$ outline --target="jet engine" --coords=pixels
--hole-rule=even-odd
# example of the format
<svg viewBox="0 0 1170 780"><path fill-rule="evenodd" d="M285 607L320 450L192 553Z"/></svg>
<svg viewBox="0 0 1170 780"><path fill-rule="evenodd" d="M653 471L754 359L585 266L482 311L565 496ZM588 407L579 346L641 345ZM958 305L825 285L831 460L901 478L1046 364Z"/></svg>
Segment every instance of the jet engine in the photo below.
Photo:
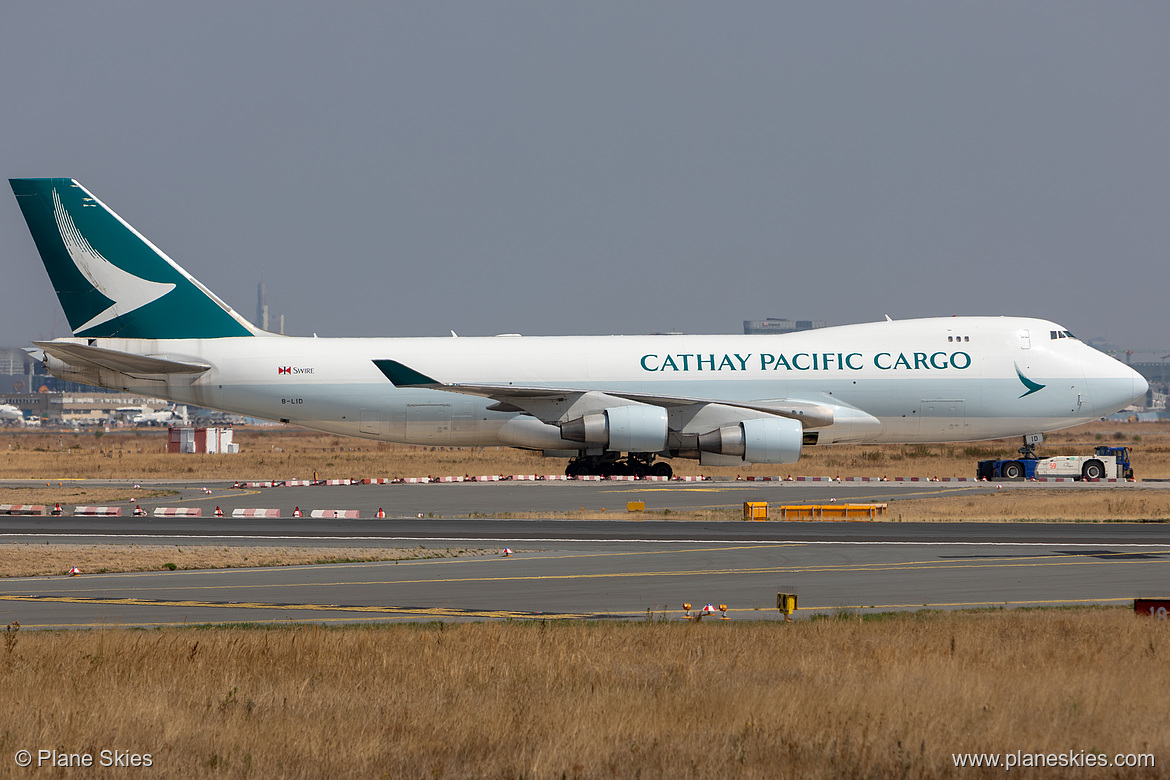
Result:
<svg viewBox="0 0 1170 780"><path fill-rule="evenodd" d="M698 447L700 451L719 455L740 457L745 463L794 463L799 460L803 437L803 426L799 421L787 418L772 417L746 420L735 425L722 427L698 437Z"/></svg>
<svg viewBox="0 0 1170 780"><path fill-rule="evenodd" d="M668 417L665 409L651 405L639 404L607 408L598 413L592 413L561 424L561 435L565 439L616 452L643 452L656 453L665 449L668 430Z"/></svg>

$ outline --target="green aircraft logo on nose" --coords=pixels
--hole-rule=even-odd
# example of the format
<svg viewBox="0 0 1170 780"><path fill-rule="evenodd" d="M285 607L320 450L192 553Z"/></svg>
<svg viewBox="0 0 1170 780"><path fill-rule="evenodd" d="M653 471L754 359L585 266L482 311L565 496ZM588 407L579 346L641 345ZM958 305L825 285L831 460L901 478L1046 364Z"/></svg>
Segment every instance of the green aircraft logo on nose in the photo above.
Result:
<svg viewBox="0 0 1170 780"><path fill-rule="evenodd" d="M1025 377L1017 365L1014 364L1016 369L1017 374L1021 382L1026 387L1026 392L1022 394L1019 398L1022 398L1037 392L1047 386L1046 385L1035 382Z"/></svg>

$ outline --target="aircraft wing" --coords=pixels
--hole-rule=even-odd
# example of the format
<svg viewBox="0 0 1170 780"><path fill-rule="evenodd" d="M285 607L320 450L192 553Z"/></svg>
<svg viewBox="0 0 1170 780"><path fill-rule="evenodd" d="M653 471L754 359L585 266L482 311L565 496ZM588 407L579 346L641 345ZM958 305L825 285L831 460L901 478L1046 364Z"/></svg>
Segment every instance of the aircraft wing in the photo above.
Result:
<svg viewBox="0 0 1170 780"><path fill-rule="evenodd" d="M69 364L102 368L133 376L167 374L198 374L210 370L211 366L203 363L184 362L142 355L75 343L51 341L47 342L33 342L47 354Z"/></svg>
<svg viewBox="0 0 1170 780"><path fill-rule="evenodd" d="M791 399L756 400L745 402L607 390L603 391L589 391L576 388L560 388L440 382L394 360L373 360L375 364L391 383L398 387L414 387L441 390L494 399L498 403L490 408L495 411L525 411L547 423L556 423L560 416L549 411L561 408L589 392L602 392L607 396L668 409L710 404L736 407L798 420L805 427L825 427L833 424L834 413L831 407L811 402Z"/></svg>

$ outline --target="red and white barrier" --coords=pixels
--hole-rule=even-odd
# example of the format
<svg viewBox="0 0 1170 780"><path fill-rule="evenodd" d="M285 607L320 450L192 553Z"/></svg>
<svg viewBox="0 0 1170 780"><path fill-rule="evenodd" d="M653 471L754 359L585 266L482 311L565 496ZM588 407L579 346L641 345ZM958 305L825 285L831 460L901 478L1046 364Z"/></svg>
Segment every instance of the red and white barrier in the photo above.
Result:
<svg viewBox="0 0 1170 780"><path fill-rule="evenodd" d="M73 512L74 516L122 516L122 507L100 506L76 506Z"/></svg>
<svg viewBox="0 0 1170 780"><path fill-rule="evenodd" d="M173 516L196 517L202 517L202 508L158 507L153 510L153 516L158 517Z"/></svg>
<svg viewBox="0 0 1170 780"><path fill-rule="evenodd" d="M256 517L281 518L281 513L280 509L246 509L238 508L232 510L232 517Z"/></svg>
<svg viewBox="0 0 1170 780"><path fill-rule="evenodd" d="M634 481L635 477L624 475L605 477L590 475L571 477L562 474L540 475L529 474L508 476L500 475L348 479L310 480L280 480L260 482L235 482L234 487L251 489L283 486L296 487L319 485L327 486L444 483L515 481L564 481L576 479L582 481L599 481L605 479L616 481ZM768 476L750 475L736 477L736 481L753 482L779 482L784 481L807 482L869 483L884 482L978 482L976 477L882 477L860 476L831 477L827 476ZM695 482L710 479L704 476L682 476L666 477L649 475L641 479L648 481L680 481ZM1042 482L1075 482L1081 480L1071 477L1038 477L1031 481ZM9 509L10 505L0 505L0 514L15 513ZM1089 481L1110 482L1119 482L1124 480L1103 478ZM31 511L24 514L48 514L35 511Z"/></svg>
<svg viewBox="0 0 1170 780"><path fill-rule="evenodd" d="M338 519L356 519L360 517L359 510L320 509L311 511L310 517L315 518Z"/></svg>
<svg viewBox="0 0 1170 780"><path fill-rule="evenodd" d="M634 481L637 479L631 475L612 475L606 478L606 479L614 481Z"/></svg>
<svg viewBox="0 0 1170 780"><path fill-rule="evenodd" d="M0 505L0 514L15 515L46 515L46 505Z"/></svg>

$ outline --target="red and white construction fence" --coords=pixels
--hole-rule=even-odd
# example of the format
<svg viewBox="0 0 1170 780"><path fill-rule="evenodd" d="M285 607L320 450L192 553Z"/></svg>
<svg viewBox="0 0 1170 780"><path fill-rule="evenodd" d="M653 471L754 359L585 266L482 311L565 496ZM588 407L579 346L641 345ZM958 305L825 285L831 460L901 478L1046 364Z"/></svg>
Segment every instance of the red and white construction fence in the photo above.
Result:
<svg viewBox="0 0 1170 780"><path fill-rule="evenodd" d="M158 517L176 516L191 517L202 517L202 508L168 507L158 507L153 510L153 516Z"/></svg>
<svg viewBox="0 0 1170 780"><path fill-rule="evenodd" d="M46 515L46 505L13 505L5 504L0 506L0 514L13 515Z"/></svg>

